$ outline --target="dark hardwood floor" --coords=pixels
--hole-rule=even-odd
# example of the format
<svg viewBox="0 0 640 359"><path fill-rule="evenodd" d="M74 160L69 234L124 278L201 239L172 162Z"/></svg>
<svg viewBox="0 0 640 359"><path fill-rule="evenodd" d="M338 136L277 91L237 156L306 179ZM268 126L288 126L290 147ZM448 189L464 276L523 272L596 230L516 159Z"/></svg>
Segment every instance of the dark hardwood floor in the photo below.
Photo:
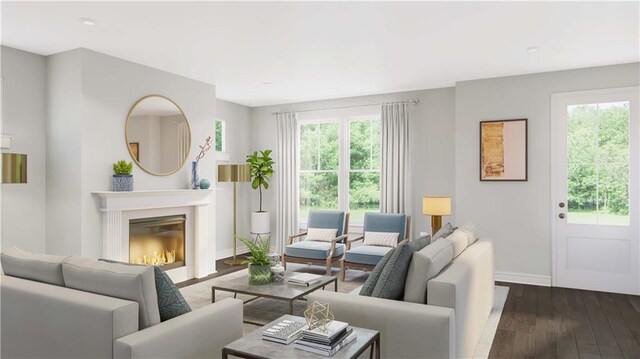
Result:
<svg viewBox="0 0 640 359"><path fill-rule="evenodd" d="M182 282L176 284L177 288L182 288L191 285L214 278L222 276L248 267L245 265L233 265L225 264L223 261L230 258L225 258L223 259L216 260L216 268L217 272L206 277L201 278L197 279L192 279ZM248 254L241 254L237 257L244 259Z"/></svg>
<svg viewBox="0 0 640 359"><path fill-rule="evenodd" d="M490 353L489 358L640 358L640 297L627 295L562 288L555 288L498 282L495 284L510 287L509 293ZM217 273L205 278L189 280L176 285L182 287L244 269L245 265L235 266L227 265L221 260L216 261Z"/></svg>
<svg viewBox="0 0 640 359"><path fill-rule="evenodd" d="M627 295L561 288L552 288L499 282L499 285L508 286L510 290L490 353L490 358L640 358L640 297Z"/></svg>

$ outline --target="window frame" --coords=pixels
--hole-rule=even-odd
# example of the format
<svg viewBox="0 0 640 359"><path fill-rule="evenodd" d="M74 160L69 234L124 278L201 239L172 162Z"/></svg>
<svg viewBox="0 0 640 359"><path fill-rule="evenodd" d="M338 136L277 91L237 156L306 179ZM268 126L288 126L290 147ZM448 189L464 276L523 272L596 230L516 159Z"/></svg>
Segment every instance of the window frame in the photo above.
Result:
<svg viewBox="0 0 640 359"><path fill-rule="evenodd" d="M376 172L381 173L381 162L379 169L359 170L351 170L350 147L350 128L352 122L366 120L370 121L374 120L381 121L380 114L365 114L361 115L320 117L312 119L298 119L298 135L297 142L298 144L296 152L298 166L297 170L298 176L298 180L300 180L300 174L303 173L300 167L301 163L301 145L300 147L301 140L300 135L302 126L310 124L331 123L338 123L338 139L339 143L338 148L338 210L349 212L350 172ZM298 188L297 209L299 228L307 228L307 218L300 217L300 209L299 186ZM350 228L362 229L363 221L356 221L350 220ZM336 172L333 170L303 170L307 172Z"/></svg>

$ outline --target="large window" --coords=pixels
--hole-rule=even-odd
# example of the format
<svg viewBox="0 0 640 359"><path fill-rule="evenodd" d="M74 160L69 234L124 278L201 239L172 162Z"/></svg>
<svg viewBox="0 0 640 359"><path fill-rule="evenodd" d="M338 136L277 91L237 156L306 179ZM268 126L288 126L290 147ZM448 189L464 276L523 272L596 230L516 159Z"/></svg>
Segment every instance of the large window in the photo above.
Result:
<svg viewBox="0 0 640 359"><path fill-rule="evenodd" d="M309 122L301 122L299 156L300 161L299 184L299 217L301 222L305 222L310 209L340 209L351 213L350 221L354 224L361 224L367 211L378 211L380 194L380 147L381 139L379 117L364 117L362 118L338 119Z"/></svg>

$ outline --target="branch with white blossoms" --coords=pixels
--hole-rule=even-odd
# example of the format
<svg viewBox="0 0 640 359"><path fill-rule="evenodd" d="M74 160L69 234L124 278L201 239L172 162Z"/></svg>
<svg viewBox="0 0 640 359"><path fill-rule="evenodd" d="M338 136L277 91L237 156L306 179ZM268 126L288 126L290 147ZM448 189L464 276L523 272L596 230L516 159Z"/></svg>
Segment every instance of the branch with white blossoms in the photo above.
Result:
<svg viewBox="0 0 640 359"><path fill-rule="evenodd" d="M209 137L206 138L204 145L199 145L200 151L198 155L196 157L196 162L199 162L200 159L204 158L205 154L211 149L212 140L210 135Z"/></svg>

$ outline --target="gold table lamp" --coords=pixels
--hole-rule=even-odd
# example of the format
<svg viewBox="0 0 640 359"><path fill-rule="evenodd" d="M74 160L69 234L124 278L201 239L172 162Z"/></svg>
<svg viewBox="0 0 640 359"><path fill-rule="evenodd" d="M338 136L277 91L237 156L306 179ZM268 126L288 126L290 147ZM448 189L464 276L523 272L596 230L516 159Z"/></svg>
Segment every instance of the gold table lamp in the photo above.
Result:
<svg viewBox="0 0 640 359"><path fill-rule="evenodd" d="M27 154L6 153L2 153L2 184L22 184L27 183Z"/></svg>
<svg viewBox="0 0 640 359"><path fill-rule="evenodd" d="M236 212L236 184L239 182L251 182L250 165L226 164L218 165L218 182L233 182L233 258L224 261L225 264L234 265L239 265L243 260L236 258L237 253Z"/></svg>
<svg viewBox="0 0 640 359"><path fill-rule="evenodd" d="M427 215L431 215L431 219L432 235L436 233L440 229L442 225L442 215L451 215L451 197L423 196L423 214Z"/></svg>

